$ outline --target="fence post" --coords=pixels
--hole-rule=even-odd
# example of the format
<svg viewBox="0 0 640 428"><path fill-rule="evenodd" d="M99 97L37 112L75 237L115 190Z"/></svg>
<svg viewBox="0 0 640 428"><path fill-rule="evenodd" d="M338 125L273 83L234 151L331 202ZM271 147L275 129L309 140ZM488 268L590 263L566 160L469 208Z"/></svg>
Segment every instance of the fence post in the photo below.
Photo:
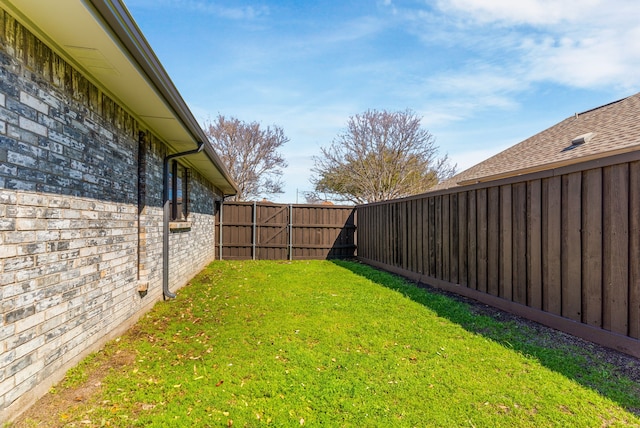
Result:
<svg viewBox="0 0 640 428"><path fill-rule="evenodd" d="M253 203L253 214L252 223L253 221L252 230L252 259L255 260L256 258L256 238L257 216L257 203L255 200Z"/></svg>
<svg viewBox="0 0 640 428"><path fill-rule="evenodd" d="M223 261L223 211L224 201L223 199L220 203L219 227L219 259Z"/></svg>
<svg viewBox="0 0 640 428"><path fill-rule="evenodd" d="M293 260L293 240L292 242L293 236L293 207L290 203L289 208L289 261Z"/></svg>
<svg viewBox="0 0 640 428"><path fill-rule="evenodd" d="M356 205L353 210L353 243L354 247L353 252L353 256L356 257L358 256L358 216L358 210Z"/></svg>

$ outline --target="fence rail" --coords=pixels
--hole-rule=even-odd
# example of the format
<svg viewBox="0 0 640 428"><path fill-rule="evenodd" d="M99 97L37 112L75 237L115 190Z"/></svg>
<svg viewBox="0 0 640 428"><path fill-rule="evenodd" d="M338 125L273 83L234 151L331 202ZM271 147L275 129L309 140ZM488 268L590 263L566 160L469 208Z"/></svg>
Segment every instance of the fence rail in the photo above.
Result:
<svg viewBox="0 0 640 428"><path fill-rule="evenodd" d="M220 259L249 259L282 260L317 259L354 257L356 248L355 229L355 207L349 206L315 205L285 205L262 202L224 202L216 216L216 234L218 241L216 257Z"/></svg>
<svg viewBox="0 0 640 428"><path fill-rule="evenodd" d="M427 194L416 197L358 207L358 257L368 263L484 302L640 357L640 217L640 151L549 171Z"/></svg>

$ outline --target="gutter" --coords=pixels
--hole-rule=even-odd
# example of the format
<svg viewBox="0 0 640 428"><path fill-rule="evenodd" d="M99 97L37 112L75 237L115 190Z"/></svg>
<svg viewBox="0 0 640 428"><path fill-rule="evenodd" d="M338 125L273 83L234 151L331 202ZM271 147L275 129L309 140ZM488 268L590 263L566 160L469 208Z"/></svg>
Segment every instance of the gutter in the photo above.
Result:
<svg viewBox="0 0 640 428"><path fill-rule="evenodd" d="M175 117L185 128L197 145L196 149L181 152L168 155L164 158L163 167L163 295L165 299L172 299L177 296L169 290L169 235L170 231L169 186L169 162L174 159L197 154L204 150L205 154L213 165L220 173L229 186L221 190L224 196L237 194L238 188L228 171L217 154L209 144L203 143L208 141L208 137L198 123L139 28L124 4L122 0L82 0L92 6L122 46L122 50L128 53L133 63L137 65L141 73L155 89L160 97L165 101L169 109L174 113Z"/></svg>
<svg viewBox="0 0 640 428"><path fill-rule="evenodd" d="M84 0L92 5L119 40L125 49L153 86L175 114L177 119L181 122L192 136L196 143L209 140L208 138L194 117L144 36L124 4L121 0ZM233 195L237 193L238 188L227 169L213 149L206 147L205 151L212 163L220 172L229 185L229 189L224 190L225 194Z"/></svg>
<svg viewBox="0 0 640 428"><path fill-rule="evenodd" d="M176 294L171 292L169 288L169 237L170 229L169 225L170 219L169 181L169 164L171 160L199 153L208 145L200 141L197 148L193 150L168 155L164 158L163 165L163 295L165 300L176 298Z"/></svg>

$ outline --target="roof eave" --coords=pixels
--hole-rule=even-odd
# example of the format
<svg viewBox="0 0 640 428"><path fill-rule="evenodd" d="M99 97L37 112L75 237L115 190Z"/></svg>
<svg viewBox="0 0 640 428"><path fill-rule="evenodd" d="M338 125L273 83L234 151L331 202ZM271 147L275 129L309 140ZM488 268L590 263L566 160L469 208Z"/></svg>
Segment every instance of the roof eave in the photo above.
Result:
<svg viewBox="0 0 640 428"><path fill-rule="evenodd" d="M464 180L458 181L453 185L445 188L451 188L459 186L465 186L474 184L490 182L502 179L508 178L549 170L560 168L571 165L578 164L585 162L640 150L640 145L635 145L614 150L606 151L560 161L537 165L532 167L509 171L502 173L492 175L469 178Z"/></svg>
<svg viewBox="0 0 640 428"><path fill-rule="evenodd" d="M120 0L87 0L98 12L145 74L155 86L158 93L162 96L178 118L189 131L193 137L194 143L205 142L205 148L207 156L226 181L226 186L216 182L225 195L235 195L238 191L237 185L231 177L227 169L208 142L208 138L194 117L144 36L125 6Z"/></svg>

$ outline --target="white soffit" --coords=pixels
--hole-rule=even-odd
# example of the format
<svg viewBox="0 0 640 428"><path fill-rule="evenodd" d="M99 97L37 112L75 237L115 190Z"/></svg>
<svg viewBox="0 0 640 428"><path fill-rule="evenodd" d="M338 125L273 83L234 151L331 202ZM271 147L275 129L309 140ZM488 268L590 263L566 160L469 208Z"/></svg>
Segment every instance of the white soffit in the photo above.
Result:
<svg viewBox="0 0 640 428"><path fill-rule="evenodd" d="M206 140L206 136L191 114L148 45L141 35L127 16L119 25L139 52L129 52L110 26L90 2L96 3L107 10L122 10L122 0L0 0L0 5L53 50L82 73L96 86L121 105L141 123L168 144L172 152L181 152L194 149L200 140ZM185 158L184 162L194 167L226 194L234 194L238 191L221 161L211 148L208 155L204 152ZM153 82L158 76L150 77L142 67L159 67L151 73L160 73L161 87L156 87ZM138 55L145 57L139 61L152 61L152 65L137 62Z"/></svg>
<svg viewBox="0 0 640 428"><path fill-rule="evenodd" d="M0 0L1 4L32 32L66 60L77 68L98 87L128 109L130 113L169 143L175 151L192 149L195 145L192 135L185 129L145 75L89 4L81 0Z"/></svg>

